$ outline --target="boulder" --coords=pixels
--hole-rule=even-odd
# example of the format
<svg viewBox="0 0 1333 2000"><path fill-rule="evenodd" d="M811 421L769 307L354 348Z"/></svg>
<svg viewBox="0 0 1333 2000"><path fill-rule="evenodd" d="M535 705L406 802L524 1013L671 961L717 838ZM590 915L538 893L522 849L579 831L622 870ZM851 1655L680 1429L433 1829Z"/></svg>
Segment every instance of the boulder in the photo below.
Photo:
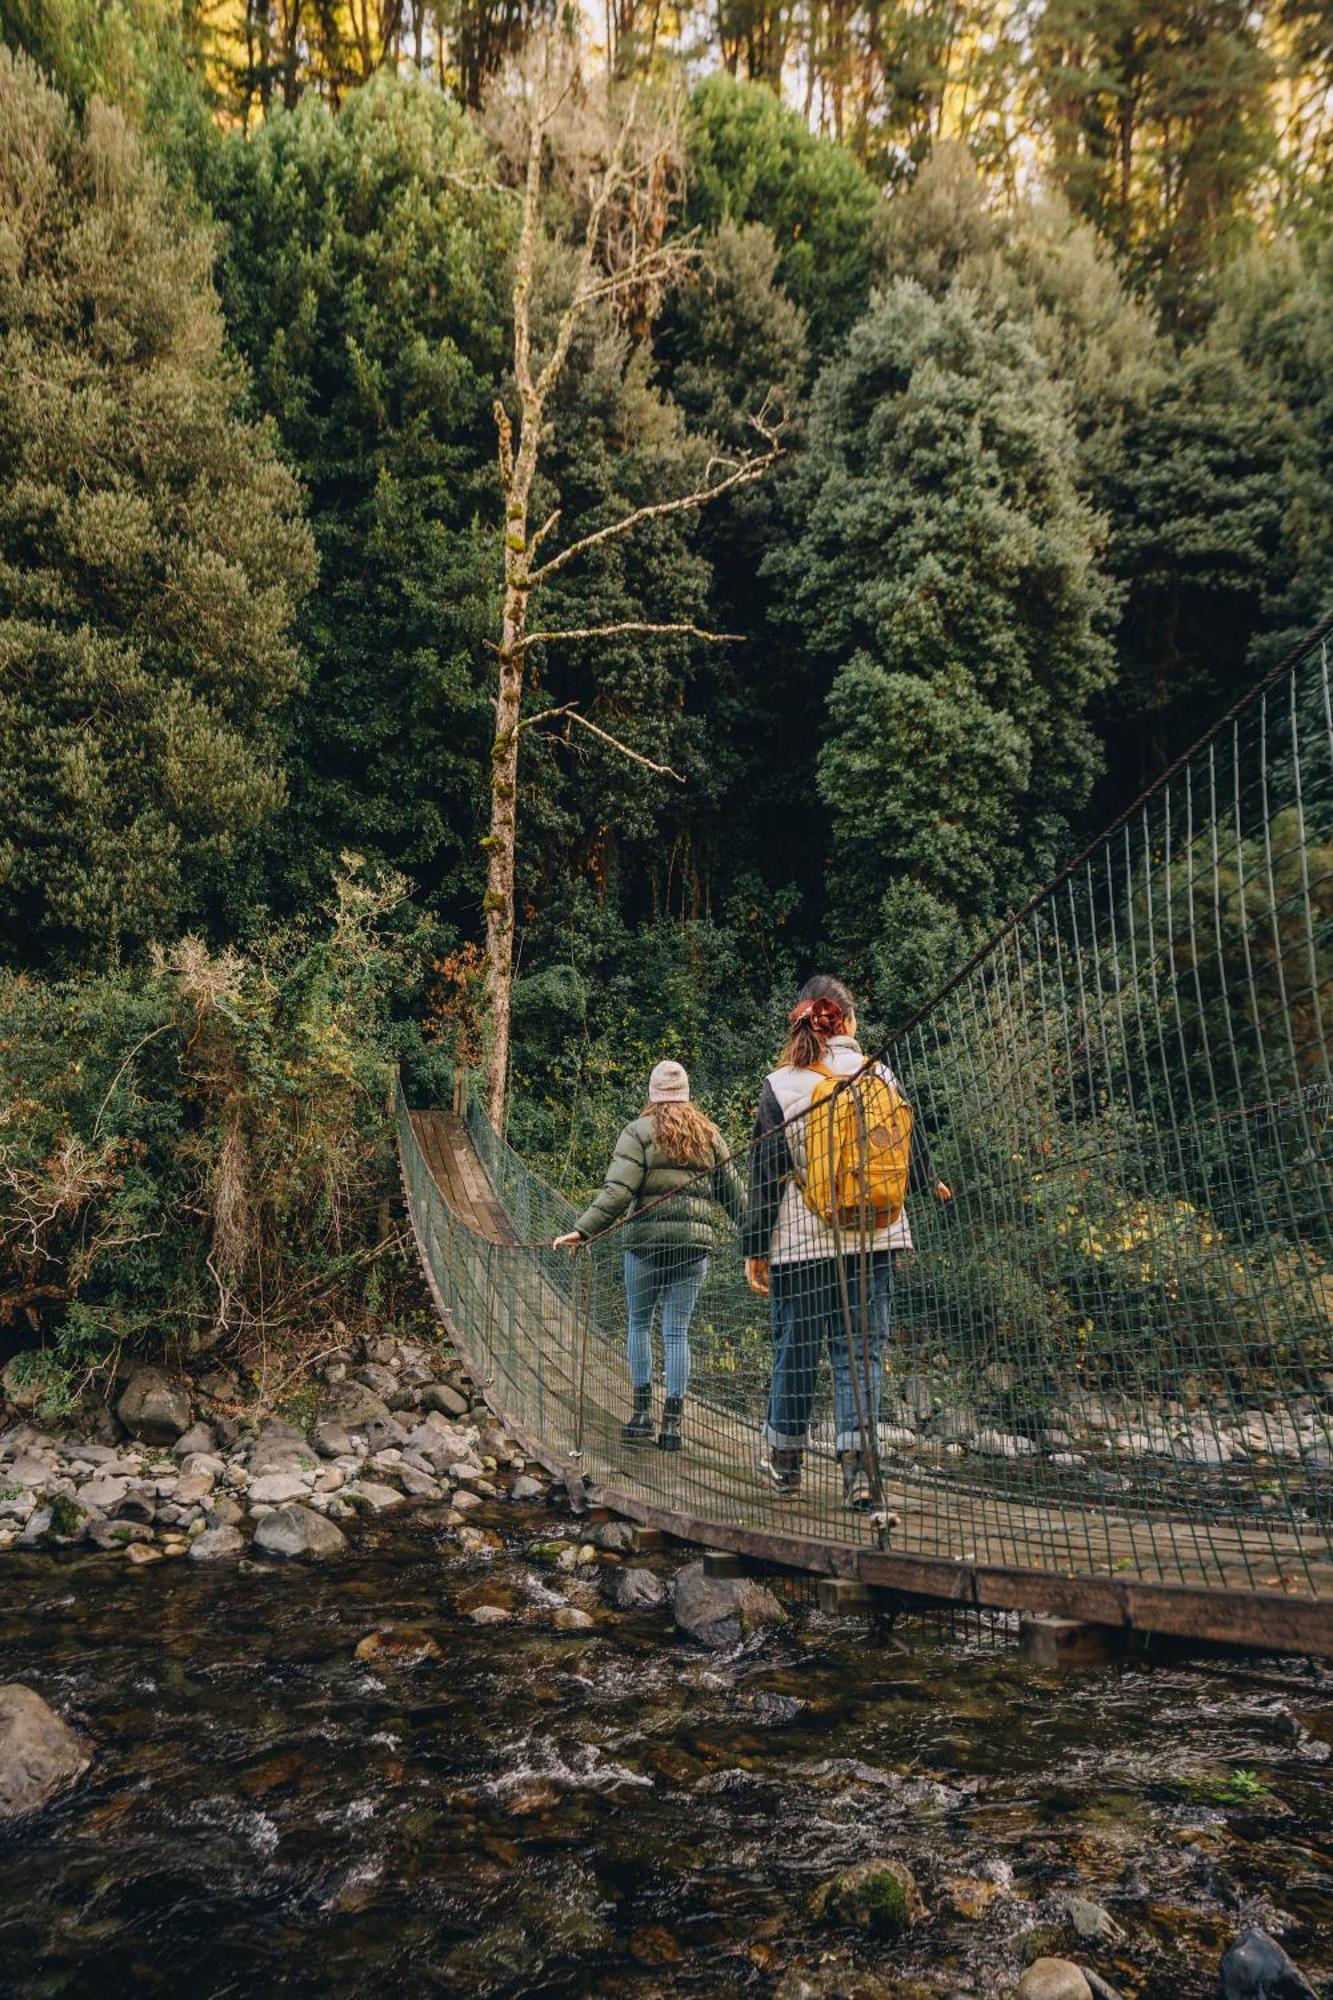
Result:
<svg viewBox="0 0 1333 2000"><path fill-rule="evenodd" d="M815 1894L813 1906L815 1916L851 1925L880 1937L894 1937L924 1914L924 1904L908 1866L893 1857L877 1856L849 1867L822 1884Z"/></svg>
<svg viewBox="0 0 1333 2000"><path fill-rule="evenodd" d="M714 1578L706 1575L702 1561L683 1568L675 1578L674 1611L676 1626L694 1641L713 1648L733 1647L752 1631L785 1622L785 1614L771 1591L747 1578Z"/></svg>
<svg viewBox="0 0 1333 2000"><path fill-rule="evenodd" d="M545 1496L545 1489L540 1481L528 1474L522 1474L511 1482L510 1497L517 1502L532 1502L542 1500Z"/></svg>
<svg viewBox="0 0 1333 2000"><path fill-rule="evenodd" d="M1016 1990L1016 2000L1092 2000L1092 1992L1080 1968L1068 1959L1043 1957L1034 1961L1023 1974Z"/></svg>
<svg viewBox="0 0 1333 2000"><path fill-rule="evenodd" d="M383 1400L362 1384L353 1381L327 1386L319 1397L318 1414L320 1422L336 1422L349 1431L365 1431L373 1424L390 1426L390 1414Z"/></svg>
<svg viewBox="0 0 1333 2000"><path fill-rule="evenodd" d="M158 1367L141 1367L134 1372L117 1405L117 1415L130 1435L145 1442L171 1445L191 1428L192 1410L189 1393L183 1384Z"/></svg>
<svg viewBox="0 0 1333 2000"><path fill-rule="evenodd" d="M245 1538L233 1524L219 1524L208 1527L191 1541L189 1548L189 1560L202 1562L219 1560L239 1556L246 1547Z"/></svg>
<svg viewBox="0 0 1333 2000"><path fill-rule="evenodd" d="M292 1559L322 1560L344 1553L347 1547L346 1537L336 1525L311 1509L300 1505L287 1505L277 1509L262 1520L254 1533L255 1546L265 1554Z"/></svg>
<svg viewBox="0 0 1333 2000"><path fill-rule="evenodd" d="M0 1822L35 1810L87 1770L92 1758L72 1729L33 1690L17 1682L0 1686Z"/></svg>
<svg viewBox="0 0 1333 2000"><path fill-rule="evenodd" d="M1315 2000L1314 1991L1282 1948L1261 1929L1251 1928L1242 1932L1222 1957L1220 1972L1222 2000Z"/></svg>
<svg viewBox="0 0 1333 2000"><path fill-rule="evenodd" d="M607 1571L605 1579L605 1593L610 1603L619 1610L653 1609L663 1604L667 1594L663 1581L650 1570L640 1567L618 1567Z"/></svg>

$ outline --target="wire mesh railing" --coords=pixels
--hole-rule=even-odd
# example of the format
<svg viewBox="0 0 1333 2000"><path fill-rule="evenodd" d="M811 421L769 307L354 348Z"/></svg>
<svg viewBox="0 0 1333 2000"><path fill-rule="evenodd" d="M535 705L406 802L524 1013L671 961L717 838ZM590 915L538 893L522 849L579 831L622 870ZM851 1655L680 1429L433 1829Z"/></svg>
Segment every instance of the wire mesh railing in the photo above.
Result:
<svg viewBox="0 0 1333 2000"><path fill-rule="evenodd" d="M1333 709L1326 646L1316 637L992 943L881 1055L954 1197L943 1201L919 1163L902 1222L848 1212L834 1229L813 1208L811 1077L774 1072L790 1122L736 1158L740 1189L719 1165L654 1201L651 1182L602 1202L577 1253L549 1247L581 1219L492 1129L473 1103L465 1155L499 1201L506 1228L488 1230L465 1186L444 1190L405 1105L399 1115L404 1167L427 1267L507 1415L597 1482L679 1518L910 1554L1087 1576L1122 1574L1201 1587L1333 1595L1333 1227L1330 1218L1330 1002L1333 995ZM679 1449L657 1447L664 1388L684 1394ZM654 1403L634 1436L632 1391L656 1346ZM757 1211L769 1267L744 1274L738 1223L754 1237ZM862 1079L865 1059L834 1037L834 1071ZM781 1185L764 1187L778 1146Z"/></svg>

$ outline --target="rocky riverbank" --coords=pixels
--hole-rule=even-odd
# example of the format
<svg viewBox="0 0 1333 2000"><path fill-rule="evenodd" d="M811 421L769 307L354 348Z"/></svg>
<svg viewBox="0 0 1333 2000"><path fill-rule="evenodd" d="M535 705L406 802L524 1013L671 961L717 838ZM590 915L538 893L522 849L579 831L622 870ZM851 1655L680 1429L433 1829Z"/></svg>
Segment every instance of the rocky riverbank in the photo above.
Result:
<svg viewBox="0 0 1333 2000"><path fill-rule="evenodd" d="M0 1418L0 1549L103 1549L136 1564L183 1557L204 1563L239 1556L251 1545L266 1555L319 1560L341 1553L358 1520L424 1501L445 1507L444 1524L466 1535L469 1515L500 1495L532 1503L548 1496L549 1476L488 1416L456 1358L416 1342L385 1338L327 1361L320 1382L305 1397L305 1422L259 1414L247 1406L242 1383L230 1369L215 1367L195 1378L156 1367L138 1367L121 1382L113 1405L98 1408L68 1433L43 1426L27 1405L22 1364L6 1368Z"/></svg>

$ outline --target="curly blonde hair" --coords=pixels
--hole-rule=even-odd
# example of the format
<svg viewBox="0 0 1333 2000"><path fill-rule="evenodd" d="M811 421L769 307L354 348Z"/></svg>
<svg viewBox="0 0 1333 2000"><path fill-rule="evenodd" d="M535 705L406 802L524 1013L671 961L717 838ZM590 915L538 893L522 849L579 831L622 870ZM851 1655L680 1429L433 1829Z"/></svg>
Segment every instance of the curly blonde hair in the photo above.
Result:
<svg viewBox="0 0 1333 2000"><path fill-rule="evenodd" d="M673 1165L702 1168L712 1167L718 1158L720 1135L716 1126L693 1103L673 1101L646 1104L642 1114L652 1118L657 1149Z"/></svg>

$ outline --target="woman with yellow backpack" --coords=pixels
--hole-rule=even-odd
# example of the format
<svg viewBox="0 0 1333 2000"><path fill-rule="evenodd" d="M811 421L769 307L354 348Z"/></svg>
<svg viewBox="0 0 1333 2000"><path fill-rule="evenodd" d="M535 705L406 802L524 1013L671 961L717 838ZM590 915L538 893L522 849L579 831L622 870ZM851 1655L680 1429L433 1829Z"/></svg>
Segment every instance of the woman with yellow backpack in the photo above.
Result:
<svg viewBox="0 0 1333 2000"><path fill-rule="evenodd" d="M913 1245L904 1199L909 1178L932 1189L939 1200L951 1200L951 1189L935 1177L924 1138L886 1065L868 1064L856 1041L855 1007L849 989L836 979L820 975L806 982L791 1013L789 1038L781 1063L765 1080L754 1126L748 1206L742 1245L750 1287L769 1298L774 1355L765 1431L767 1475L780 1496L799 1492L821 1354L827 1344L833 1375L837 1454L842 1468L844 1505L861 1512L875 1506L867 1444L876 1443L884 1348L889 1333L891 1257Z"/></svg>

